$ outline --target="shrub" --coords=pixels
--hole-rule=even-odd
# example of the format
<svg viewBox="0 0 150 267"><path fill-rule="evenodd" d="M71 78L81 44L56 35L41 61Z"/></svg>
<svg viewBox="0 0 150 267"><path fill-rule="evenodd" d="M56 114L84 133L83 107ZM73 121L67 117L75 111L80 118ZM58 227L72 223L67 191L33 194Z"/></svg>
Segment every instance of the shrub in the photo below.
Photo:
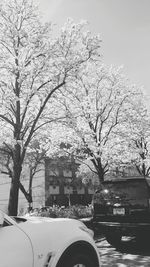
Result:
<svg viewBox="0 0 150 267"><path fill-rule="evenodd" d="M49 210L45 211L39 211L37 215L38 216L46 217L57 218L73 218L78 219L83 218L92 217L92 210L91 206L75 205L68 207L59 207L57 206L49 207Z"/></svg>

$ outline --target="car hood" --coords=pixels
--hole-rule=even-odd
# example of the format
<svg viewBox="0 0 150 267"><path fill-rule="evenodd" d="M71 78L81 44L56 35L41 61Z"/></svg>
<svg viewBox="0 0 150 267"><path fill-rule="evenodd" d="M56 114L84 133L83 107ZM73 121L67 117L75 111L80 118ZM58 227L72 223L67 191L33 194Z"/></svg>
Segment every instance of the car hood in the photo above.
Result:
<svg viewBox="0 0 150 267"><path fill-rule="evenodd" d="M25 222L20 222L20 223L16 225L28 236L31 241L34 248L34 251L37 251L37 253L41 252L41 247L43 249L42 250L53 251L58 250L58 246L60 248L64 246L68 246L68 239L70 243L71 242L74 242L76 238L77 239L83 238L83 231L80 230L80 226L83 224L79 221L74 219L64 218L60 218L52 219L54 218L36 217L28 217Z"/></svg>
<svg viewBox="0 0 150 267"><path fill-rule="evenodd" d="M64 229L70 228L73 226L71 225L78 226L81 224L78 220L66 218L54 218L40 217L36 217L30 216L32 217L23 217L23 221L18 224L19 227L28 234L32 235L36 234L37 236L37 231L41 231L43 234L46 233L50 233L55 230L58 230L58 228L61 228L60 230L62 231L62 229L61 227L64 227ZM41 232L38 232L38 236L40 233Z"/></svg>
<svg viewBox="0 0 150 267"><path fill-rule="evenodd" d="M96 246L90 234L87 234L87 229L82 222L78 220L66 218L59 218L35 217L16 217L14 222L12 218L12 224L23 232L28 238L31 244L34 257L35 266L47 266L46 259L50 259L49 258L51 254L52 260L52 267L54 262L57 262L61 256L68 247L74 243L79 241L83 241L87 242L93 246L96 251Z"/></svg>

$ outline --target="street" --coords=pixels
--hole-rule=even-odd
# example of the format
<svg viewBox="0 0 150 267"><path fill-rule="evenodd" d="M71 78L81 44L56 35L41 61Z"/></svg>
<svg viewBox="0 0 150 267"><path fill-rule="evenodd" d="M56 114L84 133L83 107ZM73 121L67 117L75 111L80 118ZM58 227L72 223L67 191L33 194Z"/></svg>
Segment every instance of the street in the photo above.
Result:
<svg viewBox="0 0 150 267"><path fill-rule="evenodd" d="M109 244L105 239L106 238L101 238L96 240L96 244L99 249L100 254L101 258L101 267L107 266L112 267L135 267L139 266L142 267L146 267L150 266L150 242L146 241L139 242L139 244L136 243L134 239L129 238L124 239L120 248L116 249Z"/></svg>

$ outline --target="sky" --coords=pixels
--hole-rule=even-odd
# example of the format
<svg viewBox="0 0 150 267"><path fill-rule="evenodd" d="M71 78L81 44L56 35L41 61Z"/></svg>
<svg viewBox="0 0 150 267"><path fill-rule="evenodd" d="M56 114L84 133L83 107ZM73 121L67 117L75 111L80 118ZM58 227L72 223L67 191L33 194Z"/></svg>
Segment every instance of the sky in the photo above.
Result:
<svg viewBox="0 0 150 267"><path fill-rule="evenodd" d="M132 83L142 87L143 86L145 91L150 95L150 79L149 75L150 69L150 0L38 0L42 12L45 20L57 24L60 28L66 22L67 18L73 18L76 23L83 19L88 21L89 25L88 27L92 34L98 33L101 37L102 42L101 52L103 57L104 63L110 65L112 64L118 66L123 65L125 73Z"/></svg>

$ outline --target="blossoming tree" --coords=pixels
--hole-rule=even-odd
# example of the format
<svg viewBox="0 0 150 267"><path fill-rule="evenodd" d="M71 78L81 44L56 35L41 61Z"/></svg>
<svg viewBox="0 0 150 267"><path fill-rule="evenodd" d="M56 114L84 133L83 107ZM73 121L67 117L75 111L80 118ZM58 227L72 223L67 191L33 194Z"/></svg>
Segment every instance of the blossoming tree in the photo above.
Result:
<svg viewBox="0 0 150 267"><path fill-rule="evenodd" d="M134 110L132 110L132 113L128 114L128 128L124 129L124 136L125 138L124 147L126 147L122 156L122 159L121 164L132 166L136 168L138 174L143 176L144 177L149 177L150 175L150 114L145 100L143 96L141 94L141 96L135 104L134 106Z"/></svg>
<svg viewBox="0 0 150 267"><path fill-rule="evenodd" d="M46 124L55 119L62 116L61 109L56 108L57 91L66 90L64 85L68 83L68 86L77 79L76 73L84 69L88 61L95 60L99 57L100 40L97 36L93 37L89 33L84 31L84 23L74 24L70 19L65 25L58 36L53 35L53 28L51 24L42 24L39 18L38 9L34 7L33 1L23 0L11 0L3 3L0 8L0 23L1 27L0 36L0 102L1 151L8 153L12 161L11 168L11 186L8 211L10 215L16 215L18 206L18 195L20 184L20 179L22 168L28 147L31 141L38 135L38 131Z"/></svg>
<svg viewBox="0 0 150 267"><path fill-rule="evenodd" d="M68 95L64 98L60 98L60 102L64 105L66 112L66 118L61 132L66 132L65 127L69 128L66 134L66 144L70 143L71 145L69 149L65 149L65 153L73 153L78 159L85 164L81 164L80 171L85 175L87 169L94 173L92 175L97 175L100 182L103 182L105 174L110 170L119 165L123 159L127 146L127 142L129 139L125 133L134 122L134 116L140 122L138 119L136 105L141 98L142 92L135 85L131 85L123 73L122 68L108 67L99 62L94 64L89 63L83 71L78 76L80 77L72 84L70 89L66 85ZM62 139L59 132L58 142L64 142L64 133ZM131 133L127 135L131 137Z"/></svg>

